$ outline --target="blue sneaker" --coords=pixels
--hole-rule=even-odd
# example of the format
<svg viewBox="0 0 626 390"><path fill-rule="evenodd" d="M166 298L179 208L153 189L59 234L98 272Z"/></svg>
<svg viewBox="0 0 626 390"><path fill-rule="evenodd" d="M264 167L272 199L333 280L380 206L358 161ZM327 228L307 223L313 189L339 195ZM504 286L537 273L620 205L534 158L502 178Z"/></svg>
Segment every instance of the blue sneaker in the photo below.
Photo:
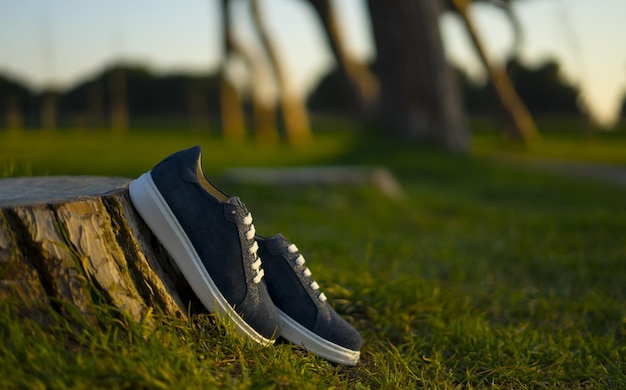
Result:
<svg viewBox="0 0 626 390"><path fill-rule="evenodd" d="M251 215L239 198L229 196L216 187L206 178L201 165L201 147L197 146L169 156L130 184L130 196L133 204L141 216L169 253L200 300L210 312L217 313L233 322L238 333L264 345L272 344L279 333L280 317L268 293L264 280L264 270L257 254L258 245L255 240L255 231Z"/></svg>
<svg viewBox="0 0 626 390"><path fill-rule="evenodd" d="M359 333L345 320L339 316L329 304L326 297L312 277L310 270L305 265L305 259L299 252L296 246L279 234L273 237L255 236L259 246L259 253L264 263L266 285L273 302L278 308L282 323L280 335L295 344L330 361L345 365L356 365L359 359L362 339Z"/></svg>

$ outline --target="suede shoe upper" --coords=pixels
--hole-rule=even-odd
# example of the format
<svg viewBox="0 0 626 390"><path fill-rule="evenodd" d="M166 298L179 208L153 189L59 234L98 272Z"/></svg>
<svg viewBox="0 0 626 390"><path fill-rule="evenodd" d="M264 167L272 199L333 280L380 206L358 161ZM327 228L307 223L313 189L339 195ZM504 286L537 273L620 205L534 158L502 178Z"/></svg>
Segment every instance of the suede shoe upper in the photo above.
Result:
<svg viewBox="0 0 626 390"><path fill-rule="evenodd" d="M254 232L250 214L239 198L229 196L212 185L202 172L200 167L201 148L197 146L169 156L152 169L151 176L158 190L167 203L197 252L205 268L223 296L242 318L247 323L262 335L269 338L275 335L280 319L262 280L264 271L256 254L257 245L254 239ZM211 190L207 190L207 183L211 185Z"/></svg>
<svg viewBox="0 0 626 390"><path fill-rule="evenodd" d="M259 244L259 254L263 260L267 288L274 303L281 311L306 328L326 340L351 350L358 351L362 345L362 339L359 333L348 322L338 315L328 302L325 295L320 291L319 286L313 279L311 273L304 264L304 259L295 246L284 238L280 233L275 236L269 237L256 236Z"/></svg>

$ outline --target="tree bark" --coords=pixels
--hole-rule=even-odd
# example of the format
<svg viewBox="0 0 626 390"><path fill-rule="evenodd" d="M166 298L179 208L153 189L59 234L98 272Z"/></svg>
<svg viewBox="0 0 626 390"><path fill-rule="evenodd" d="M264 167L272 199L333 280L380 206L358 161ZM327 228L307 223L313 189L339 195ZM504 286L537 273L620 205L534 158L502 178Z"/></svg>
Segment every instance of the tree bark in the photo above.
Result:
<svg viewBox="0 0 626 390"><path fill-rule="evenodd" d="M450 150L462 152L469 146L460 94L454 74L446 59L439 29L439 18L441 11L440 0L393 0L389 1L375 0L368 0L377 54L376 68L381 88L381 113L384 121L391 131L403 137L434 142Z"/></svg>
<svg viewBox="0 0 626 390"><path fill-rule="evenodd" d="M49 304L63 314L78 309L89 323L97 323L96 313L98 305L106 304L115 307L136 321L141 321L152 311L171 316L186 317L189 308L197 311L204 310L167 253L136 212L128 196L129 179L97 177L34 177L0 180L0 300L13 300L22 304L23 314L39 320L43 312L39 307Z"/></svg>

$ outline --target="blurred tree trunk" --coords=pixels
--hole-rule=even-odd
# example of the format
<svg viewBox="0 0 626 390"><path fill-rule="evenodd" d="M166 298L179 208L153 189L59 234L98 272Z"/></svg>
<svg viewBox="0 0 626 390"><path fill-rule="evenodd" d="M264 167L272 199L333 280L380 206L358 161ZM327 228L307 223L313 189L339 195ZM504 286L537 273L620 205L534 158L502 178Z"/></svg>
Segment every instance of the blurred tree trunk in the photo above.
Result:
<svg viewBox="0 0 626 390"><path fill-rule="evenodd" d="M258 143L266 145L271 144L276 144L280 138L279 135L276 122L276 111L274 107L258 98L253 96L253 104L255 128L256 139Z"/></svg>
<svg viewBox="0 0 626 390"><path fill-rule="evenodd" d="M20 106L20 102L18 97L14 96L7 98L6 102L5 115L5 125L7 129L12 130L21 130L23 126L23 116L22 111Z"/></svg>
<svg viewBox="0 0 626 390"><path fill-rule="evenodd" d="M254 129L256 141L260 144L276 144L280 138L276 121L276 104L265 101L259 89L260 84L264 75L262 71L265 64L264 59L244 47L235 40L231 42L233 52L237 53L243 60L248 70L251 80L251 89L250 93L253 107L254 123Z"/></svg>
<svg viewBox="0 0 626 390"><path fill-rule="evenodd" d="M87 95L87 104L88 108L87 115L87 122L90 126L97 127L101 127L103 123L104 113L104 105L103 90L101 82L99 80L95 80L88 88Z"/></svg>
<svg viewBox="0 0 626 390"><path fill-rule="evenodd" d="M312 137L310 128L308 114L302 96L296 92L290 82L286 71L279 58L276 47L269 34L267 26L261 12L259 0L251 0L251 6L254 23L258 33L262 44L268 56L278 86L281 111L288 141L293 145L300 145L309 143Z"/></svg>
<svg viewBox="0 0 626 390"><path fill-rule="evenodd" d="M245 122L240 97L238 92L232 84L223 73L220 78L220 93L221 113L223 134L226 139L231 140L240 140L244 138L245 134Z"/></svg>
<svg viewBox="0 0 626 390"><path fill-rule="evenodd" d="M469 6L472 0L452 0L455 9L462 19L470 37L479 56L482 61L495 92L506 131L512 138L520 140L527 143L538 137L538 132L533 119L529 111L516 92L512 82L503 68L493 64L489 59L468 12ZM509 14L510 19L515 21L515 19ZM513 26L519 30L519 26Z"/></svg>
<svg viewBox="0 0 626 390"><path fill-rule="evenodd" d="M53 91L47 91L42 94L41 119L41 126L43 130L49 131L53 131L56 129L57 115L57 93Z"/></svg>
<svg viewBox="0 0 626 390"><path fill-rule="evenodd" d="M339 30L339 19L332 5L329 0L308 0L312 5L318 14L323 25L326 37L338 66L339 73L346 83L348 89L353 99L354 108L358 114L363 115L371 114L376 109L379 98L379 86L377 78L370 70L367 65L354 59L348 54L345 42Z"/></svg>
<svg viewBox="0 0 626 390"><path fill-rule="evenodd" d="M188 80L186 87L186 98L188 119L190 127L196 129L203 129L208 127L207 104L205 85L202 79L192 78Z"/></svg>
<svg viewBox="0 0 626 390"><path fill-rule="evenodd" d="M234 51L233 39L231 29L229 6L230 0L222 0L222 20L224 49L221 67L219 74L220 78L220 101L222 125L222 129L224 137L229 140L242 140L245 136L245 122L241 98L236 88L228 78L227 71L227 64Z"/></svg>
<svg viewBox="0 0 626 390"><path fill-rule="evenodd" d="M376 68L381 86L381 112L383 120L392 132L409 139L432 141L452 151L462 152L467 150L468 140L460 93L454 74L446 59L439 29L439 18L442 8L439 0L368 0L377 54Z"/></svg>
<svg viewBox="0 0 626 390"><path fill-rule="evenodd" d="M125 132L128 127L127 89L126 86L126 78L123 66L120 65L111 70L109 81L111 111L110 113L111 127L114 132Z"/></svg>

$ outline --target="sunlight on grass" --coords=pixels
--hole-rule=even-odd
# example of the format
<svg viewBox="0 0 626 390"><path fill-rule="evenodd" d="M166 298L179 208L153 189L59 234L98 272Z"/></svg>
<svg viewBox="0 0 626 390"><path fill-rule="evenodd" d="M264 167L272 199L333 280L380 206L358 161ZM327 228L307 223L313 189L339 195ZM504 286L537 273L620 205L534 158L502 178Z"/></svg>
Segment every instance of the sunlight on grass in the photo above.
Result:
<svg viewBox="0 0 626 390"><path fill-rule="evenodd" d="M613 164L626 165L626 124L622 124L612 131L607 131L593 128L579 121L544 121L540 126L542 130L541 139L528 147L524 147L510 142L504 142L500 133L495 130L489 131L475 131L472 138L473 152L477 155L484 156L510 154L520 156L577 161L582 161Z"/></svg>
<svg viewBox="0 0 626 390"><path fill-rule="evenodd" d="M285 342L266 349L236 337L224 324L205 314L188 321L154 316L156 327L132 322L112 308L100 308L98 326L85 326L80 319L62 317L44 306L49 321L42 324L23 318L15 302L0 300L0 387L187 388L518 388L626 388L626 248L622 231L626 231L625 188L517 169L490 159L505 148L492 134L476 134L476 154L451 157L439 151L380 138L359 138L357 133L322 133L311 149L295 150L280 145L259 149L253 144L229 145L206 134L138 131L112 140L106 132L60 132L53 136L27 132L3 138L0 144L2 175L59 174L98 174L135 177L175 150L201 143L204 148L204 167L211 176L231 166L283 166L325 164L355 164L384 165L394 171L408 195L404 201L393 201L369 186L322 186L284 187L231 185L226 191L240 196L253 213L257 230L265 235L281 232L300 247L314 276L337 311L360 331L365 339L361 363L353 368L338 367ZM531 151L505 150L526 155L622 163L626 139L618 134L596 136L583 152L576 150L582 139L576 135L545 134L544 144Z"/></svg>
<svg viewBox="0 0 626 390"><path fill-rule="evenodd" d="M184 131L135 131L125 134L113 135L106 131L59 131L55 133L43 133L33 130L31 131L0 133L0 166L29 166L33 175L100 175L134 177L148 170L164 157L176 151L196 145L202 145L205 151L203 155L203 164L207 172L214 173L229 167L240 166L271 165L299 165L327 161L345 152L351 145L349 134L343 133L338 136L323 135L316 138L314 147L294 149L284 144L268 145L260 147L251 141L240 143L227 143L207 133ZM12 174L20 174L19 170Z"/></svg>

